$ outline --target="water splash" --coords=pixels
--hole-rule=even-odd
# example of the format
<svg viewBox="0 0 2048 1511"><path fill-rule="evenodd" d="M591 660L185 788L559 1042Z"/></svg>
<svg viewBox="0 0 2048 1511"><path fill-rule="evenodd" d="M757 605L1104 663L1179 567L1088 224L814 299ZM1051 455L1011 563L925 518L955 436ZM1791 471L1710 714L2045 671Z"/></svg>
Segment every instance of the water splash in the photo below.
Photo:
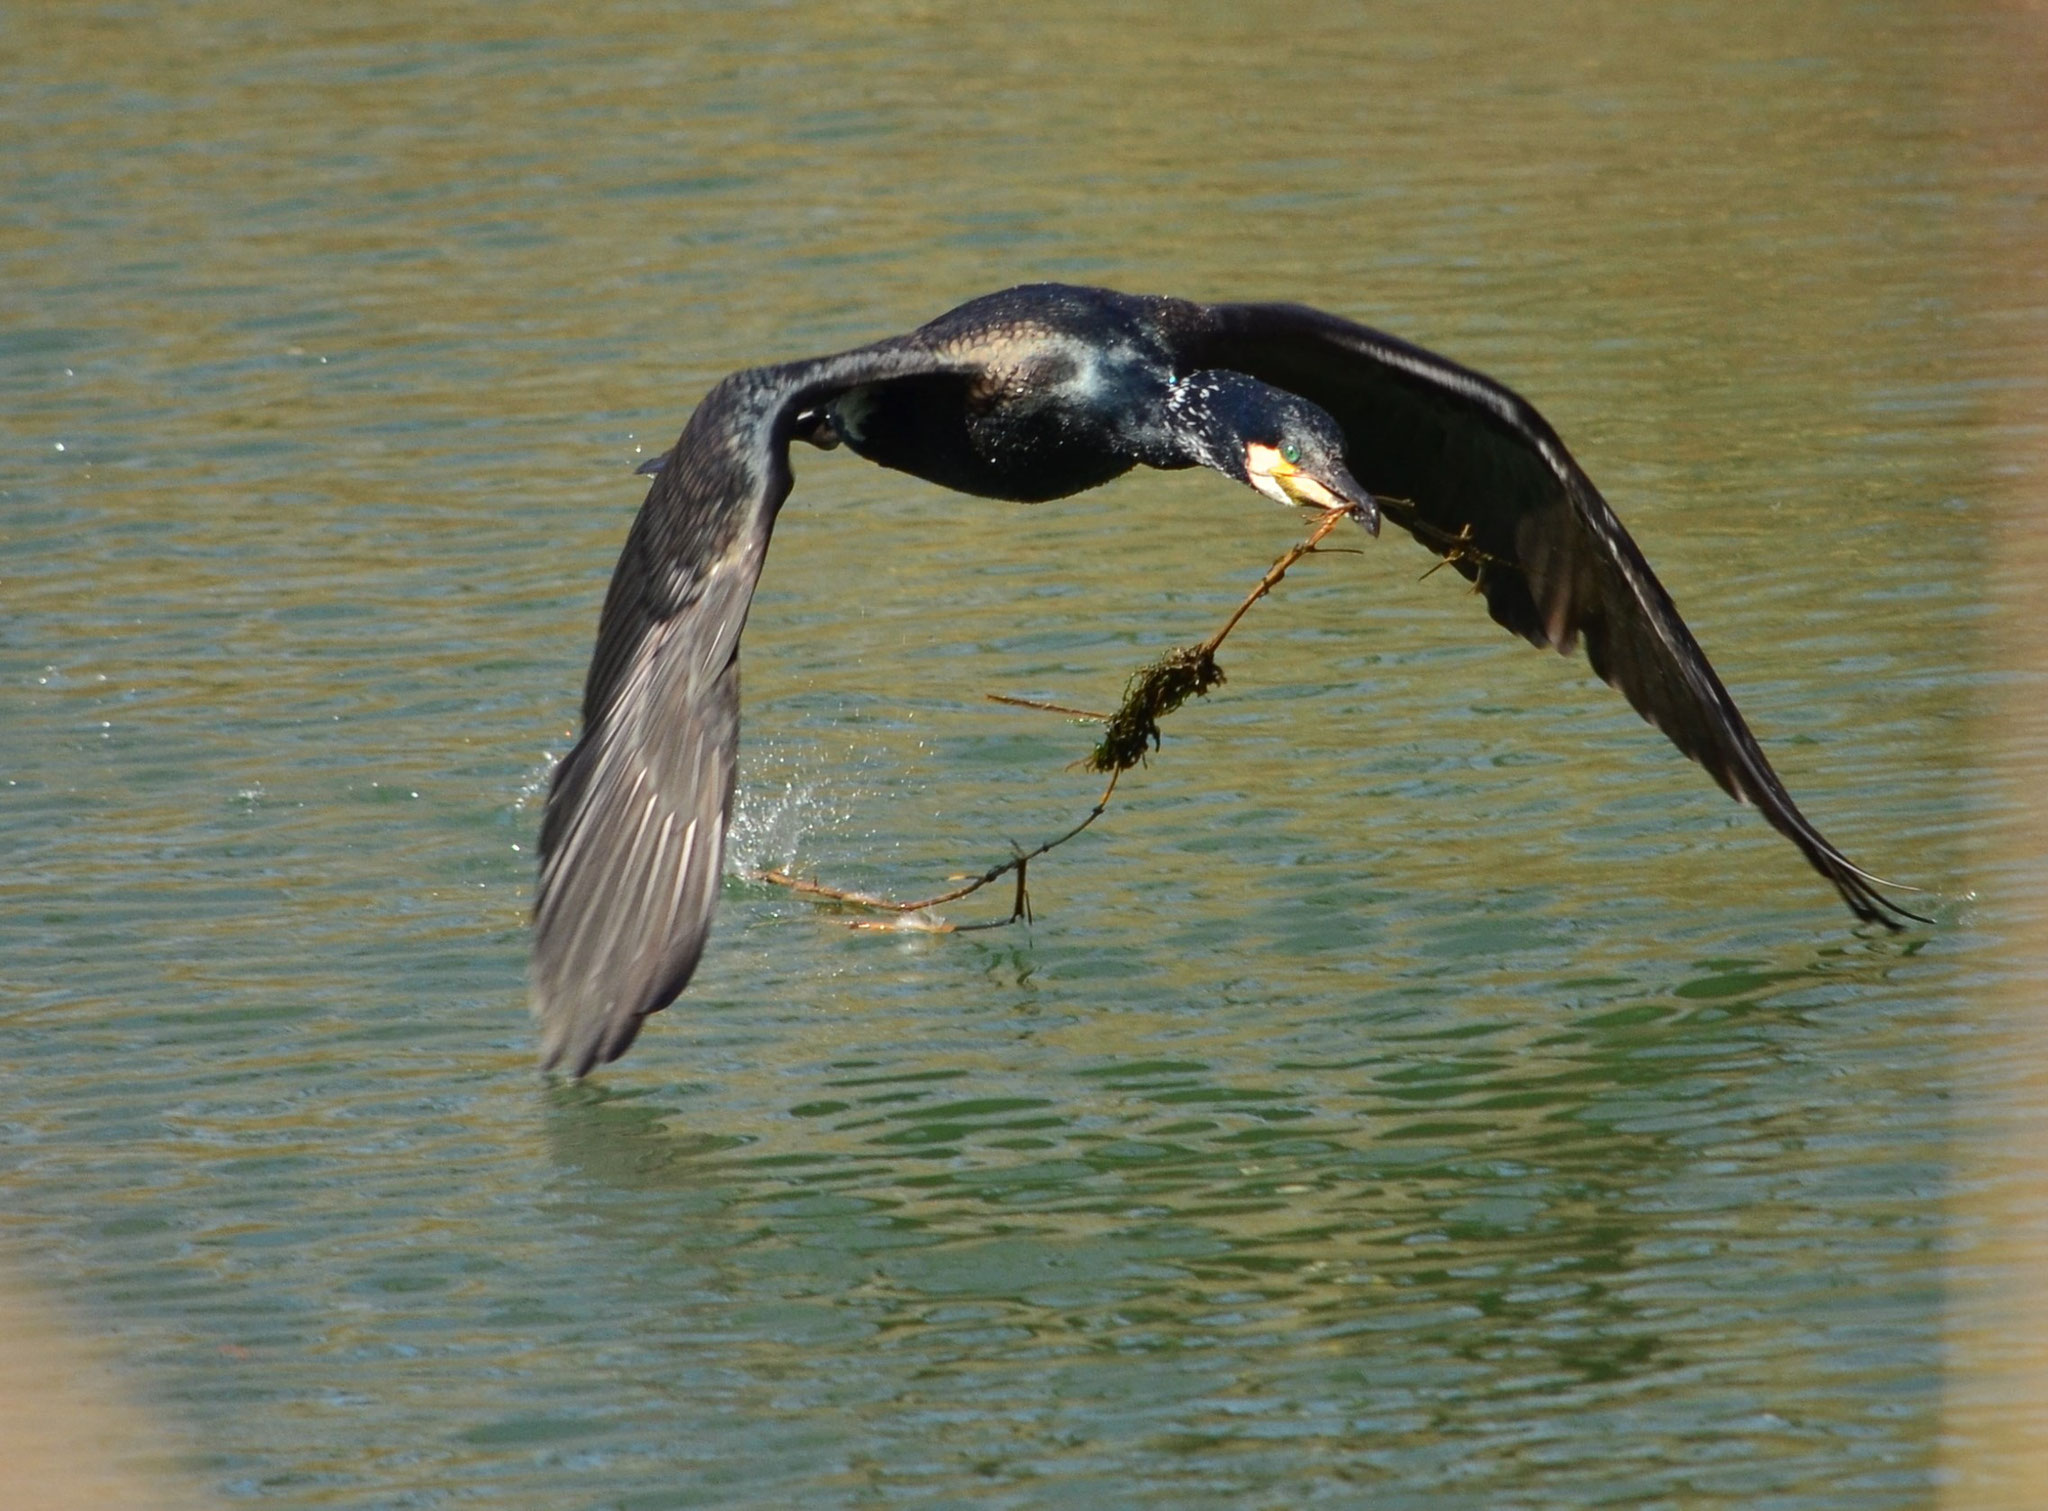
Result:
<svg viewBox="0 0 2048 1511"><path fill-rule="evenodd" d="M849 814L834 801L825 785L798 773L779 780L741 780L738 804L728 833L726 867L731 874L746 875L769 869L787 870L794 867L804 839L814 832L846 823Z"/></svg>
<svg viewBox="0 0 2048 1511"><path fill-rule="evenodd" d="M806 836L848 822L851 810L828 793L825 783L804 776L800 759L772 748L748 763L757 769L742 774L736 808L727 838L727 871L743 875L766 869L785 869L794 865ZM549 749L519 784L510 803L514 812L534 811L544 806L561 756Z"/></svg>
<svg viewBox="0 0 2048 1511"><path fill-rule="evenodd" d="M552 784L555 770L562 758L551 750L543 750L541 762L529 771L517 789L511 807L517 813L543 804Z"/></svg>

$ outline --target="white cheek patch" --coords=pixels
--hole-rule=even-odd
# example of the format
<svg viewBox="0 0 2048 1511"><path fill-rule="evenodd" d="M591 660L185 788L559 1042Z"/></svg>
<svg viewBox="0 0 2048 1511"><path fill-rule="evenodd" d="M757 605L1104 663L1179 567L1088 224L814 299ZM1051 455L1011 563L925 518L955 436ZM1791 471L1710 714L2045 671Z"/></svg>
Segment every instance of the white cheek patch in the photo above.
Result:
<svg viewBox="0 0 2048 1511"><path fill-rule="evenodd" d="M1292 470L1276 448L1259 443L1247 443L1245 451L1245 463L1248 480L1257 491L1279 503L1287 505L1293 502L1280 477Z"/></svg>

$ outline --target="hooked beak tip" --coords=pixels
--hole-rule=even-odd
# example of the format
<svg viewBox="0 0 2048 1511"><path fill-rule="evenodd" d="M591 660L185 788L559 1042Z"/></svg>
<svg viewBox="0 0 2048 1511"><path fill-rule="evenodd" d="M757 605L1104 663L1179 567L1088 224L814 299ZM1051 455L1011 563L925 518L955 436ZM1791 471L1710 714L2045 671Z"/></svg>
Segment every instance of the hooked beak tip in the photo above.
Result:
<svg viewBox="0 0 2048 1511"><path fill-rule="evenodd" d="M1376 498L1346 472L1338 480L1338 491L1348 504L1350 517L1376 538L1380 532L1381 514Z"/></svg>

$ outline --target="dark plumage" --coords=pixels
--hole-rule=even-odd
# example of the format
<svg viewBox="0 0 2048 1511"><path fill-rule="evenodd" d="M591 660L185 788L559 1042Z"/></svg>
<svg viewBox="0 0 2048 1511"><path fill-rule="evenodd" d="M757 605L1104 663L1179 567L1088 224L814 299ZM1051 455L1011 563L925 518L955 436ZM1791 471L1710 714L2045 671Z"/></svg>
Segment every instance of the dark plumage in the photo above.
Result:
<svg viewBox="0 0 2048 1511"><path fill-rule="evenodd" d="M1544 418L1493 380L1389 336L1298 305L1197 303L1041 284L978 298L905 335L831 357L736 372L711 390L661 459L608 591L583 701L583 735L556 772L541 833L533 979L544 1066L579 1074L626 1051L644 1021L688 984L710 927L733 796L738 723L738 641L776 516L790 490L789 441L847 445L866 458L966 493L1027 502L1057 498L1100 485L1137 466L1213 468L1281 501L1344 508L1375 534L1382 511L1475 583L1496 622L1536 644L1566 652L1583 639L1593 668L1736 799L1751 802L1835 886L1857 918L1896 927L1909 917L1802 817L1642 554Z"/></svg>

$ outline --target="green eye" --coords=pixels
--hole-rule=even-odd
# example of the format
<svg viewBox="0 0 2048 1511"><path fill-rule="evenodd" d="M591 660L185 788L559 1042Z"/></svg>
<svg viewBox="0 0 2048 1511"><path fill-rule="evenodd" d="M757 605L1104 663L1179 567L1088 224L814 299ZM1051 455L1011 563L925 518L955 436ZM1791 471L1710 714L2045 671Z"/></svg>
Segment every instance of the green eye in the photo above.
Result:
<svg viewBox="0 0 2048 1511"><path fill-rule="evenodd" d="M1290 441L1282 447L1281 452L1283 459L1290 464L1298 464L1302 454L1300 446Z"/></svg>

